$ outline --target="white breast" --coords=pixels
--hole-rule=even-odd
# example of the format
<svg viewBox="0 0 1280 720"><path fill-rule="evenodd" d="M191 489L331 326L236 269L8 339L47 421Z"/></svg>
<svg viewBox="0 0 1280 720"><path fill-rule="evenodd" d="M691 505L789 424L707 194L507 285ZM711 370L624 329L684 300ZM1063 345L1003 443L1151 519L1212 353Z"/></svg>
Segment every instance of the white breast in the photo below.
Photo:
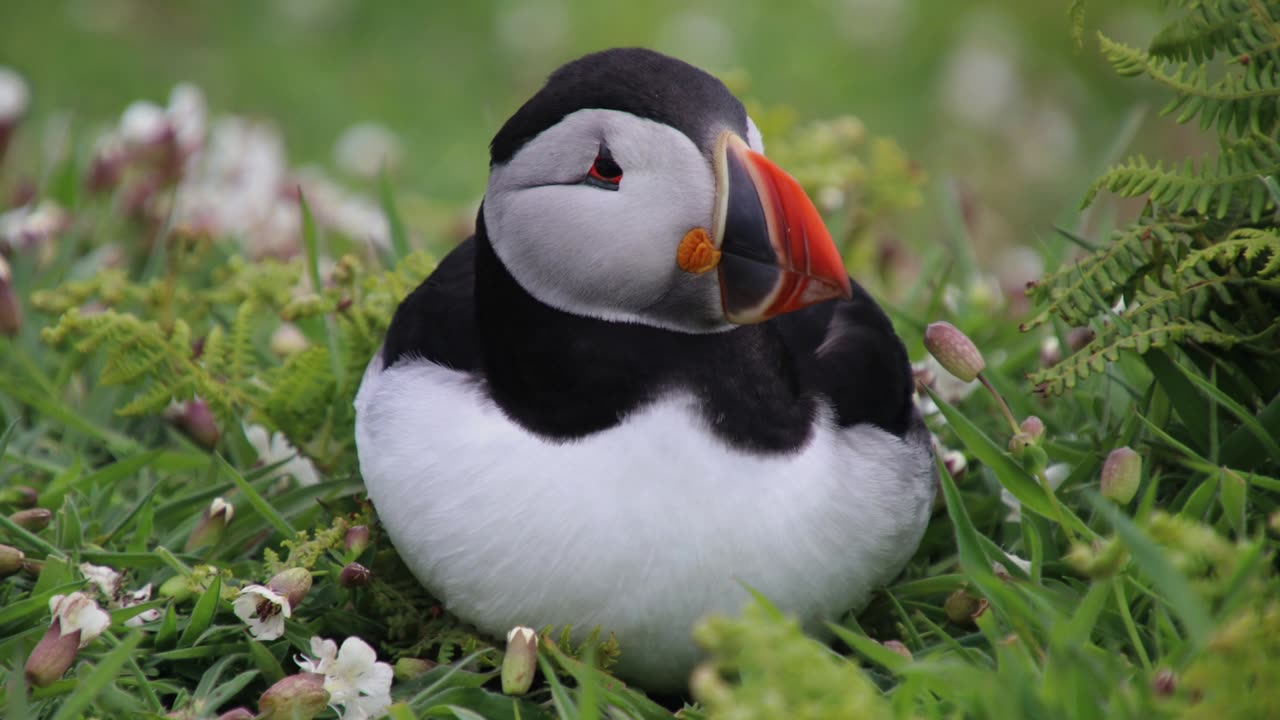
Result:
<svg viewBox="0 0 1280 720"><path fill-rule="evenodd" d="M756 456L732 450L710 433L690 397L672 395L627 417L619 426L574 442L555 444L533 435L511 421L490 401L472 376L423 361L403 362L383 372L376 356L365 374L357 399L356 433L362 474L381 521L412 572L455 614L499 638L514 626L572 625L582 635L597 626L616 634L622 646L619 674L650 689L681 689L698 654L688 631L702 614L739 611L751 586L812 627L864 602L872 589L894 577L919 544L934 491L928 443L909 443L871 426L837 429L824 408L812 439L801 451L783 456Z"/></svg>

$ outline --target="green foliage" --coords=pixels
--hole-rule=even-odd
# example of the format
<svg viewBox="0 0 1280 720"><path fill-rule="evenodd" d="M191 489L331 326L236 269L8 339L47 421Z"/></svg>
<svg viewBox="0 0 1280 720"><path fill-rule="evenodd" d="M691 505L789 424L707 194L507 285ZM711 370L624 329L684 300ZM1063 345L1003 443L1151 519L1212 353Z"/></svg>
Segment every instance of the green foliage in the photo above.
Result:
<svg viewBox="0 0 1280 720"><path fill-rule="evenodd" d="M1153 349L1213 346L1265 356L1273 353L1280 316L1280 282L1276 277L1276 254L1280 244L1275 225L1276 183L1280 168L1280 3L1261 0L1209 0L1202 2L1171 2L1178 13L1144 52L1099 36L1103 53L1121 75L1147 77L1168 88L1174 96L1160 112L1183 124L1198 118L1201 129L1214 131L1221 151L1215 159L1152 162L1139 154L1106 171L1091 187L1083 202L1091 204L1102 189L1127 197L1145 197L1148 205L1140 220L1114 233L1107 243L1076 262L1052 272L1028 289L1042 310L1023 327L1029 330L1057 318L1072 326L1092 326L1097 338L1056 366L1033 373L1032 380L1044 393L1059 394L1092 374L1102 373L1124 350L1144 354ZM1072 6L1078 29L1084 3Z"/></svg>
<svg viewBox="0 0 1280 720"><path fill-rule="evenodd" d="M322 467L340 473L354 469L354 410L350 402L365 365L378 347L395 305L432 266L427 255L412 253L391 272L369 273L352 254L342 257L320 292L290 293L304 281L302 264L267 260L251 263L232 255L208 274L197 270L210 251L197 245L177 244L175 258L176 271L152 282L129 281L111 270L90 280L37 294L33 301L40 309L63 312L57 324L44 332L46 342L68 345L80 355L100 354L104 362L98 380L104 384L124 384L136 388L136 395L116 411L125 416L157 415L174 403L199 398L208 404L221 427L232 427L244 419L282 432L291 444ZM307 325L323 318L334 318L332 344L315 344L279 358L259 341L283 320ZM95 301L106 308L89 315L77 307ZM134 312L144 309L155 320L145 320Z"/></svg>

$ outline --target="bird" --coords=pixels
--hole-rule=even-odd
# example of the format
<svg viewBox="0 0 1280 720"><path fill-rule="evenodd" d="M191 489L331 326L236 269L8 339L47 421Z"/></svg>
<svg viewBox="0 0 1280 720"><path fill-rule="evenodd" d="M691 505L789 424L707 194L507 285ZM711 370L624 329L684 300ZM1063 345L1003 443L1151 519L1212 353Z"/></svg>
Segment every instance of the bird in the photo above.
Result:
<svg viewBox="0 0 1280 720"><path fill-rule="evenodd" d="M489 176L472 237L453 248L398 307L357 391L355 433L361 474L381 524L413 575L455 616L498 638L517 626L571 628L576 639L595 629L618 640L617 677L652 693L681 693L702 655L690 631L704 615L738 613L755 592L817 634L899 574L920 544L936 491L930 436L913 401L914 388L908 354L883 309L850 275L818 211L798 182L765 156L762 135L740 102L717 77L681 60L643 48L615 48L586 55L562 66L499 128L489 147Z"/></svg>

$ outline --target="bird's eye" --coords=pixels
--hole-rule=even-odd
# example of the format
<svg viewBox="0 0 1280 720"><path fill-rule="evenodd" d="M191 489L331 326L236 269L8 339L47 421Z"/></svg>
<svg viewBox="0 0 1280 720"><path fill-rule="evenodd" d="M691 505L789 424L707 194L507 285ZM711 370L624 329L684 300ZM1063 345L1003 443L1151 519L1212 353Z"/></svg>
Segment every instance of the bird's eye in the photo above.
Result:
<svg viewBox="0 0 1280 720"><path fill-rule="evenodd" d="M588 172L585 182L590 185L604 189L615 190L619 189L623 173L622 169L613 158L608 148L602 146Z"/></svg>

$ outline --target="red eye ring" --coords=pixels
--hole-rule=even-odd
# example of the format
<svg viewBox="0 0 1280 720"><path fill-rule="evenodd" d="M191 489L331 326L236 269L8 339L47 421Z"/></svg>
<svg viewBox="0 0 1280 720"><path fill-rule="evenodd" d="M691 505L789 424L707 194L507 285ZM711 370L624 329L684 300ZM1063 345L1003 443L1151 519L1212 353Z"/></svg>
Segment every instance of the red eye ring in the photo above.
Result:
<svg viewBox="0 0 1280 720"><path fill-rule="evenodd" d="M616 189L620 183L623 175L623 171L606 148L601 148L588 172L587 181L591 184L608 189Z"/></svg>

